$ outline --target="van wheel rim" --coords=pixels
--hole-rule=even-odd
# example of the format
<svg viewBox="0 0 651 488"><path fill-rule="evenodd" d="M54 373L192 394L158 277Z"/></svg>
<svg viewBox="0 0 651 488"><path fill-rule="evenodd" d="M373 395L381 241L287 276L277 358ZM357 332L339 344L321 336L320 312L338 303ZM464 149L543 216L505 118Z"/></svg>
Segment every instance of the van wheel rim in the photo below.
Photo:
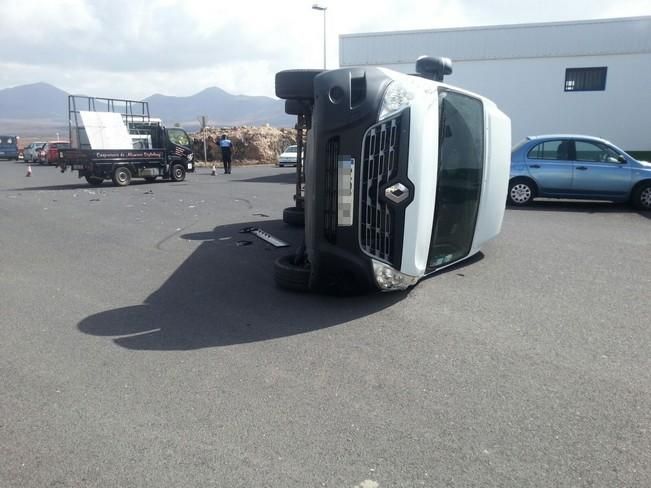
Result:
<svg viewBox="0 0 651 488"><path fill-rule="evenodd" d="M530 200L532 195L531 189L528 185L524 184L517 184L512 187L510 194L512 201L519 203L524 203Z"/></svg>
<svg viewBox="0 0 651 488"><path fill-rule="evenodd" d="M123 183L124 182L128 179L127 178L126 172L122 171L121 170L118 174L118 180Z"/></svg>
<svg viewBox="0 0 651 488"><path fill-rule="evenodd" d="M651 187L646 187L642 192L640 196L640 201L642 205L646 208L647 208L651 209Z"/></svg>

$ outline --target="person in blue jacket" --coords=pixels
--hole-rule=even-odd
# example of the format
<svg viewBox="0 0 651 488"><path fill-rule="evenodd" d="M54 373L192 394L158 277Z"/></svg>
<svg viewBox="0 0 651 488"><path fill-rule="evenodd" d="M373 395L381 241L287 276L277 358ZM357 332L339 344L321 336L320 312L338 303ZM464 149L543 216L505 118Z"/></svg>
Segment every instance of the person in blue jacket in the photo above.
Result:
<svg viewBox="0 0 651 488"><path fill-rule="evenodd" d="M225 134L222 134L219 143L222 155L222 160L224 168L224 174L231 174L232 143Z"/></svg>

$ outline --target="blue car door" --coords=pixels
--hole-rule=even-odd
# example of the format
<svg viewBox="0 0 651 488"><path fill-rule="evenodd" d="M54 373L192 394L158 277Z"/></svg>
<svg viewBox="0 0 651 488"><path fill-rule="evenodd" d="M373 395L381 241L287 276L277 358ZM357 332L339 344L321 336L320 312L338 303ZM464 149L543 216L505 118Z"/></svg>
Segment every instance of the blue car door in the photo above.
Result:
<svg viewBox="0 0 651 488"><path fill-rule="evenodd" d="M539 190L539 196L569 194L572 190L572 183L573 171L572 160L570 156L571 143L569 140L557 139L542 141L531 148L526 156L526 160L527 168L530 174L536 182Z"/></svg>
<svg viewBox="0 0 651 488"><path fill-rule="evenodd" d="M627 160L620 161L618 152L606 145L595 141L589 141L575 140L574 145L574 159L573 193L578 196L588 197L615 198L623 198L627 196L631 187L631 167Z"/></svg>

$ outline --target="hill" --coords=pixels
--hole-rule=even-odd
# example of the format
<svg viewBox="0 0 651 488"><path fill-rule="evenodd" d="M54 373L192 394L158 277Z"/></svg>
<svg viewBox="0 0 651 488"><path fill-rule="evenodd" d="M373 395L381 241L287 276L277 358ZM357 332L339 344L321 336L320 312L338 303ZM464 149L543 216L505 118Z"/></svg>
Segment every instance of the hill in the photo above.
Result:
<svg viewBox="0 0 651 488"><path fill-rule="evenodd" d="M179 97L156 94L145 99L149 104L150 114L163 120L166 125L172 125L176 123L191 130L199 129L199 116L205 115L210 126L240 126L245 125L256 126L268 124L277 127L293 127L293 117L284 114L284 102L269 97L255 96L233 95L217 87L211 87L191 96ZM34 83L0 90L0 132L39 136L48 136L58 132L67 132L67 92L46 83Z"/></svg>

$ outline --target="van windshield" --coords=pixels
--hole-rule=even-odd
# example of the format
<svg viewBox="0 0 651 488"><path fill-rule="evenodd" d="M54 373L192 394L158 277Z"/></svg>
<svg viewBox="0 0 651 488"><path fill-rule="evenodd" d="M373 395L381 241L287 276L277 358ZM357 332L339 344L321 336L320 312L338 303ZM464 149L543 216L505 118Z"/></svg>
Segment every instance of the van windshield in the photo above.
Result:
<svg viewBox="0 0 651 488"><path fill-rule="evenodd" d="M428 271L430 272L466 256L470 251L473 241L481 188L484 154L484 125L483 106L480 100L463 94L442 89L439 95L439 154L435 209L432 235L428 259Z"/></svg>

